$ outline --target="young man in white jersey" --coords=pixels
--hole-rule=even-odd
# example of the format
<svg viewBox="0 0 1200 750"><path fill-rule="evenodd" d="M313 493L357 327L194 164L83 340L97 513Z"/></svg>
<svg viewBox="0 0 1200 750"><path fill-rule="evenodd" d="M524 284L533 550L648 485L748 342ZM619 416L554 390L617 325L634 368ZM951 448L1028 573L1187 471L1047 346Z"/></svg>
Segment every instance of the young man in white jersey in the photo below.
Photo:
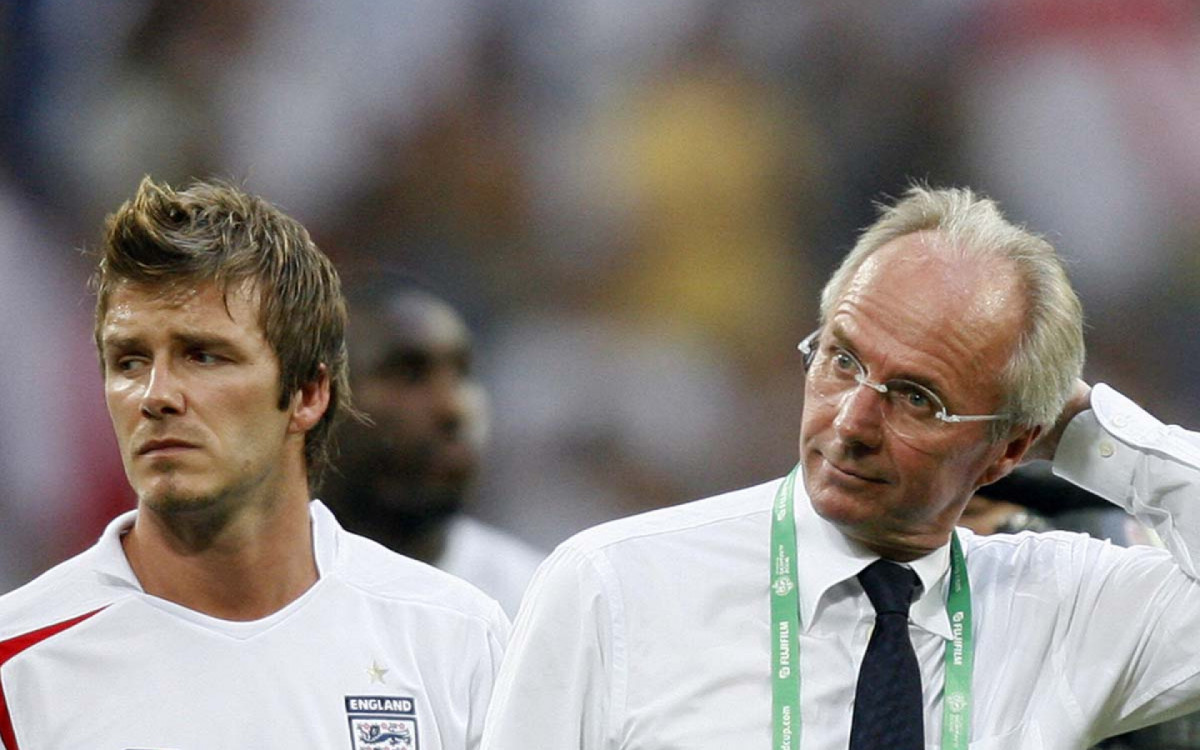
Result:
<svg viewBox="0 0 1200 750"><path fill-rule="evenodd" d="M13 750L89 747L149 750L250 747L455 749L476 747L509 624L497 604L464 582L343 531L312 492L330 461L332 426L351 408L344 337L346 312L336 271L300 225L266 202L230 184L197 182L180 192L145 179L134 197L108 219L97 272L96 334L108 406L128 478L138 497L138 509L114 520L97 545L0 600L0 748Z"/></svg>
<svg viewBox="0 0 1200 750"><path fill-rule="evenodd" d="M488 412L484 387L473 371L473 339L461 313L414 278L382 268L369 268L354 276L343 275L352 324L348 333L353 391L358 405L370 414L373 424L346 424L339 437L342 453L337 470L324 485L323 499L346 529L375 540L396 551L465 579L498 601L510 617L515 617L525 587L544 556L521 540L471 515L471 494L486 443Z"/></svg>

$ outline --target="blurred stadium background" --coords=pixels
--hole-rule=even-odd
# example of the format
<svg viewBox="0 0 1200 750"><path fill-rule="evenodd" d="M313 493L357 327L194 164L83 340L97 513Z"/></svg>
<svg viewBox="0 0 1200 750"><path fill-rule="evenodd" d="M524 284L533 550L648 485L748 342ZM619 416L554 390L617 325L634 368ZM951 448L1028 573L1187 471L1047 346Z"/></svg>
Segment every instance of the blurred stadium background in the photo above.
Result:
<svg viewBox="0 0 1200 750"><path fill-rule="evenodd" d="M0 592L91 543L108 517L131 505L105 415L90 329L89 264L80 251L96 244L102 222L146 173L175 184L197 175L238 179L299 218L341 267L391 263L424 276L465 312L478 338L478 372L492 393L491 445L477 490L479 514L546 549L584 525L778 476L794 463L802 376L794 344L815 325L816 291L882 197L899 194L910 179L971 186L999 200L1010 216L1048 235L1068 258L1087 311L1090 379L1110 381L1167 420L1200 427L1200 5L1182 0L656 0L212 0L184 3L161 0L5 0L0 6L0 541Z"/></svg>

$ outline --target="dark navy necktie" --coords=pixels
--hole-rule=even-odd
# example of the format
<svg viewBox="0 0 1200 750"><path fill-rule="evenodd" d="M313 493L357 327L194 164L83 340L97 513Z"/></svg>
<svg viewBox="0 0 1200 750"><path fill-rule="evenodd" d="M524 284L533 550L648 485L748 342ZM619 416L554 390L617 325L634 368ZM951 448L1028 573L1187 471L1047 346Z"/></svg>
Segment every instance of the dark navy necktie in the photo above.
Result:
<svg viewBox="0 0 1200 750"><path fill-rule="evenodd" d="M858 578L876 611L876 622L860 670L856 689L849 750L923 750L923 702L920 670L908 632L908 614L912 596L918 581L913 570L879 559L860 573Z"/></svg>

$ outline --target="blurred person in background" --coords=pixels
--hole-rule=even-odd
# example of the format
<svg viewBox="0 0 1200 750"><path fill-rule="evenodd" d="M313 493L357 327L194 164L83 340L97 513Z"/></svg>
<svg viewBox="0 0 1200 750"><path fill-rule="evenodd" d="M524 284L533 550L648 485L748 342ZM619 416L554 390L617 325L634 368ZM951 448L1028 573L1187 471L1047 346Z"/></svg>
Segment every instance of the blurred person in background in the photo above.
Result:
<svg viewBox="0 0 1200 750"><path fill-rule="evenodd" d="M1048 514L1074 506L1076 499L1087 507L1103 507L1118 510L1101 498L1053 476L1048 466L1042 467L1035 462L1019 467L1010 474L992 483L979 488L966 504L959 523L977 534L1016 533L1026 530L1040 532L1058 528Z"/></svg>
<svg viewBox="0 0 1200 750"><path fill-rule="evenodd" d="M373 747L384 741L451 750L477 747L509 621L496 603L463 581L412 561L341 529L327 508L311 498L329 462L334 423L352 410L346 370L345 307L336 271L300 224L256 196L224 182L196 182L180 192L145 178L134 196L108 219L96 274L95 336L102 364L106 402L138 508L113 520L96 545L0 600L0 746L6 749L82 747Z"/></svg>
<svg viewBox="0 0 1200 750"><path fill-rule="evenodd" d="M756 747L857 750L984 747L1073 749L1186 713L1200 705L1200 512L1200 436L1164 425L1107 385L1088 386L1080 377L1084 358L1082 310L1051 244L1004 219L996 205L966 189L913 188L866 230L822 291L820 327L800 343L806 371L799 463L788 478L602 525L564 541L539 569L527 593L489 712L484 748L624 749ZM1056 472L1152 525L1169 548L1121 548L1079 535L977 535L956 525L971 495L1029 458L1052 458Z"/></svg>
<svg viewBox="0 0 1200 750"><path fill-rule="evenodd" d="M382 270L349 279L347 292L351 320L348 330L351 382L358 406L368 415L372 424L346 424L341 434L342 452L321 496L348 530L367 536L404 555L426 562L471 582L500 602L510 616L515 616L524 589L544 556L513 536L467 515L470 485L476 478L488 428L485 392L473 373L472 339L462 316L452 307L414 279Z"/></svg>
<svg viewBox="0 0 1200 750"><path fill-rule="evenodd" d="M1140 544L1162 546L1151 529L1098 495L1055 476L1049 464L1044 462L1030 462L997 481L979 488L969 502L961 519L962 525L980 534L1015 533L1023 530L1042 531L1060 529L1084 532L1097 539L1106 539L1125 546Z"/></svg>

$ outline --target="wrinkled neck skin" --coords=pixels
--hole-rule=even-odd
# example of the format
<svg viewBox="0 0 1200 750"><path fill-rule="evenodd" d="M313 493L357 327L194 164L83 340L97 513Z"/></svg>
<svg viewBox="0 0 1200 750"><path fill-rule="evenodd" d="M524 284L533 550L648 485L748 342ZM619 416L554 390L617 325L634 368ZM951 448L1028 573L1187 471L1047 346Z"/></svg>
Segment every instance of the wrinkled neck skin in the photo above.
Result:
<svg viewBox="0 0 1200 750"><path fill-rule="evenodd" d="M839 530L849 538L886 560L903 563L911 562L927 555L949 543L951 531L939 530L926 533L894 533L886 537L886 541L864 537L859 529L853 529L839 526Z"/></svg>

